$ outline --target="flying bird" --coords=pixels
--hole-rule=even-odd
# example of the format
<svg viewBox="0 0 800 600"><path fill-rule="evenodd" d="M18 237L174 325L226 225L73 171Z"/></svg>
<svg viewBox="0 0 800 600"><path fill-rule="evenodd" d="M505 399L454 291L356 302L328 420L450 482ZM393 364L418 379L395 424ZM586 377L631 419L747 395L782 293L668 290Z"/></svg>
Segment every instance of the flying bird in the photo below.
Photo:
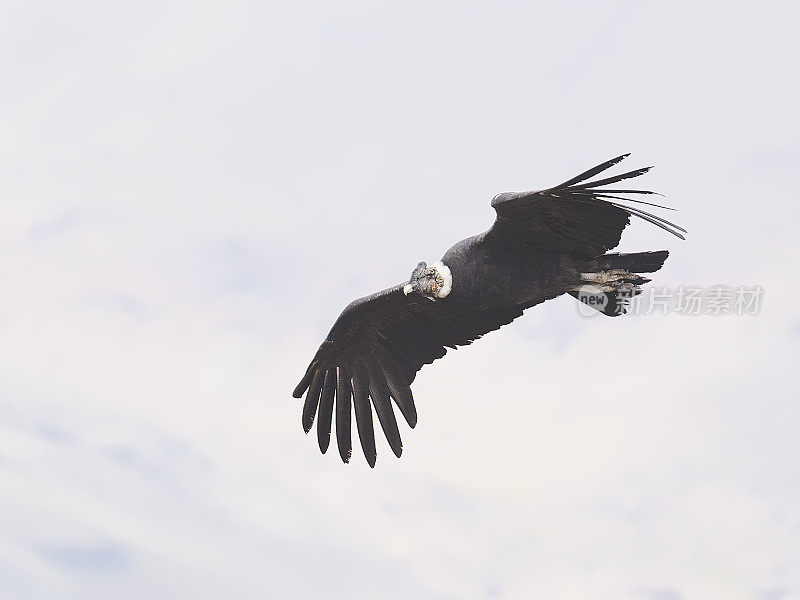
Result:
<svg viewBox="0 0 800 600"><path fill-rule="evenodd" d="M317 351L292 396L305 399L302 412L302 426L308 434L316 417L318 445L324 454L329 447L334 411L337 445L342 460L347 464L352 454L351 423L353 411L361 446L370 468L377 462L372 408L394 454L399 457L403 448L392 400L411 429L417 424L417 413L410 386L421 367L445 355L446 349L466 345L522 316L524 310L565 293L608 316L623 315L631 298L642 291L640 286L650 280L640 274L658 271L668 256L667 250L632 253L611 253L633 215L683 239L686 229L626 202L674 210L631 197L655 194L647 190L621 189L613 184L640 176L651 166L599 179L591 180L627 157L628 153L607 161L553 187L539 191L496 194L491 203L497 217L489 230L456 243L434 264L419 263L407 281L352 302L344 310Z"/></svg>

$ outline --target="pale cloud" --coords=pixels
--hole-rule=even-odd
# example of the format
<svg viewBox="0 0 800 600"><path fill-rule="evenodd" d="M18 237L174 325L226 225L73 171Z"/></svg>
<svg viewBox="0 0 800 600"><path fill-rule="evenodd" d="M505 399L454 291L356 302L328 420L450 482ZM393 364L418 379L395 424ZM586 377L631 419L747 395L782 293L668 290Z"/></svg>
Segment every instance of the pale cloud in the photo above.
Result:
<svg viewBox="0 0 800 600"><path fill-rule="evenodd" d="M786 2L749 6L706 4L555 3L491 5L182 3L15 3L0 8L1 137L12 142L0 148L0 287L0 587L18 598L279 597L747 599L788 600L800 596L798 439L796 277L798 205L790 191L798 156L796 7ZM646 185L664 193L691 236L682 244L639 222L627 232L622 250L671 248L672 256L655 280L658 285L762 285L763 308L757 317L648 316L623 319L584 319L567 297L538 307L513 324L423 370L414 386L421 420L415 431L401 428L405 455L398 462L381 440L375 471L357 454L347 467L300 430L299 404L289 394L334 318L350 300L407 278L416 261L435 261L451 243L490 226L490 198L499 191L540 188L626 150L636 164L657 164Z"/></svg>

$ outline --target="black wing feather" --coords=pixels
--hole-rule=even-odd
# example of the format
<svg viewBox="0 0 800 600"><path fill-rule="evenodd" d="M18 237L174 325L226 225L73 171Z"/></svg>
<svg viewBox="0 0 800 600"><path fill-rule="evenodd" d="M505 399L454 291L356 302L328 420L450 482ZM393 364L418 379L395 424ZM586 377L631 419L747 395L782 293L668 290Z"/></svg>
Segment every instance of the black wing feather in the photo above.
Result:
<svg viewBox="0 0 800 600"><path fill-rule="evenodd" d="M399 458L402 453L402 443L396 420L390 402L390 394L388 386L385 380L382 376L382 369L373 359L367 362L367 367L369 375L369 384L370 396L380 423L385 435L394 454Z"/></svg>
<svg viewBox="0 0 800 600"><path fill-rule="evenodd" d="M560 188L567 187L578 183L584 181L617 164L629 156L631 153L626 153L598 165L556 186Z"/></svg>
<svg viewBox="0 0 800 600"><path fill-rule="evenodd" d="M400 373L400 369L394 359L381 347L377 353L386 382L392 398L394 399L409 426L413 429L416 425L417 419L417 415L410 387L407 383L402 382Z"/></svg>
<svg viewBox="0 0 800 600"><path fill-rule="evenodd" d="M637 177L646 173L654 167L649 166L614 176L592 182L575 185L574 188L583 189L595 188L600 186L618 182L624 180Z"/></svg>
<svg viewBox="0 0 800 600"><path fill-rule="evenodd" d="M306 390L309 386L316 372L317 361L312 361L303 377L296 387L293 392L293 397L298 398L302 397Z"/></svg>
<svg viewBox="0 0 800 600"><path fill-rule="evenodd" d="M355 372L353 378L353 396L355 408L356 423L363 452L370 467L374 467L376 460L376 450L372 417L372 413L369 402L369 376L364 365L363 359L360 359L355 366Z"/></svg>
<svg viewBox="0 0 800 600"><path fill-rule="evenodd" d="M317 370L314 374L312 382L308 390L305 401L302 414L302 422L305 433L308 433L312 427L319 400L323 382L325 375L325 370Z"/></svg>
<svg viewBox="0 0 800 600"><path fill-rule="evenodd" d="M351 428L351 403L352 395L351 380L344 367L336 366L336 430L337 444L340 456L344 463L348 463L352 453Z"/></svg>
<svg viewBox="0 0 800 600"><path fill-rule="evenodd" d="M624 194L655 194L647 190L602 188L602 186L637 177L649 171L653 167L647 167L593 181L586 181L623 160L628 154L607 161L557 186L534 192L501 194L491 203L497 213L497 219L486 235L487 239L508 245L534 246L548 251L569 252L585 257L596 257L617 246L632 215L651 223L684 240L680 232L687 232L682 227L640 209L610 200L622 200L672 210L672 208L625 197Z"/></svg>
<svg viewBox="0 0 800 600"><path fill-rule="evenodd" d="M321 451L324 455L328 448L331 434L332 416L334 405L334 397L336 389L336 382L335 369L332 368L327 370L324 381L319 403L317 426L318 443Z"/></svg>
<svg viewBox="0 0 800 600"><path fill-rule="evenodd" d="M471 342L511 321L522 314L522 308L476 310L450 303L447 298L433 302L416 293L404 295L402 284L353 302L344 310L319 348L301 382L293 392L297 398L309 389L304 409L303 424L307 431L313 423L314 413L319 405L318 434L321 449L325 448L325 431L330 430L328 384L328 373L336 373L336 432L340 455L345 463L349 461L352 445L350 430L350 398L353 404L360 441L368 463L374 467L376 456L372 410L373 406L392 451L399 457L402 451L402 442L392 403L392 398L410 427L417 424L417 412L410 386L420 368L445 355L447 347L454 348Z"/></svg>

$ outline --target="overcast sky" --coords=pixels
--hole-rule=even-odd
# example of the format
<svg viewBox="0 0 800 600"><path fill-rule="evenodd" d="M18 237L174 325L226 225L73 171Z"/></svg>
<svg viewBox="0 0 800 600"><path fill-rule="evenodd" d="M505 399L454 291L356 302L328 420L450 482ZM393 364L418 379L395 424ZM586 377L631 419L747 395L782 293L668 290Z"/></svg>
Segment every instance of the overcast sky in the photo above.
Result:
<svg viewBox="0 0 800 600"><path fill-rule="evenodd" d="M800 513L798 203L800 72L796 2L522 2L494 3L26 2L0 4L0 530L0 596L17 599L218 598L777 600L800 599ZM671 249L672 255L654 283L660 286L763 286L758 316L645 315L619 319L585 319L569 296L537 307L513 324L423 370L414 384L420 425L403 429L404 456L398 461L380 439L377 468L370 470L359 452L344 466L334 450L324 456L300 427L300 403L289 395L334 319L350 300L404 280L419 260L436 261L452 243L489 227L496 192L544 188L625 151L631 168L656 164L642 184L664 193L690 235L685 243L640 221L626 231L622 250Z"/></svg>

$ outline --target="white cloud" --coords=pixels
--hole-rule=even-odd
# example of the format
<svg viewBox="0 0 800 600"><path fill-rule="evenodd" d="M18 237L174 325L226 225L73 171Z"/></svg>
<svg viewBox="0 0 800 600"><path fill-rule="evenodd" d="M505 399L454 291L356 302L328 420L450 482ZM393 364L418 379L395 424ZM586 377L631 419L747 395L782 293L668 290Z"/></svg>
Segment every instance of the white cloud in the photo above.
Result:
<svg viewBox="0 0 800 600"><path fill-rule="evenodd" d="M74 3L7 3L0 11L0 73L3 78L0 163L0 287L0 587L20 598L203 597L501 598L510 597L787 600L800 595L795 425L800 411L795 398L797 206L789 191L797 159L795 7L776 3L764 7L549 3L497 6L179 4ZM635 163L657 163L647 185L666 193L691 237L682 245L640 222L626 232L623 250L672 249L658 285L763 285L765 306L758 317L582 319L569 299L558 299L421 372L414 387L421 420L416 430L401 429L406 449L398 462L382 441L374 472L358 454L347 467L300 430L299 404L288 395L335 317L349 300L402 280L419 260L435 261L450 244L491 224L490 198L498 191L544 187L610 156L632 150Z"/></svg>

